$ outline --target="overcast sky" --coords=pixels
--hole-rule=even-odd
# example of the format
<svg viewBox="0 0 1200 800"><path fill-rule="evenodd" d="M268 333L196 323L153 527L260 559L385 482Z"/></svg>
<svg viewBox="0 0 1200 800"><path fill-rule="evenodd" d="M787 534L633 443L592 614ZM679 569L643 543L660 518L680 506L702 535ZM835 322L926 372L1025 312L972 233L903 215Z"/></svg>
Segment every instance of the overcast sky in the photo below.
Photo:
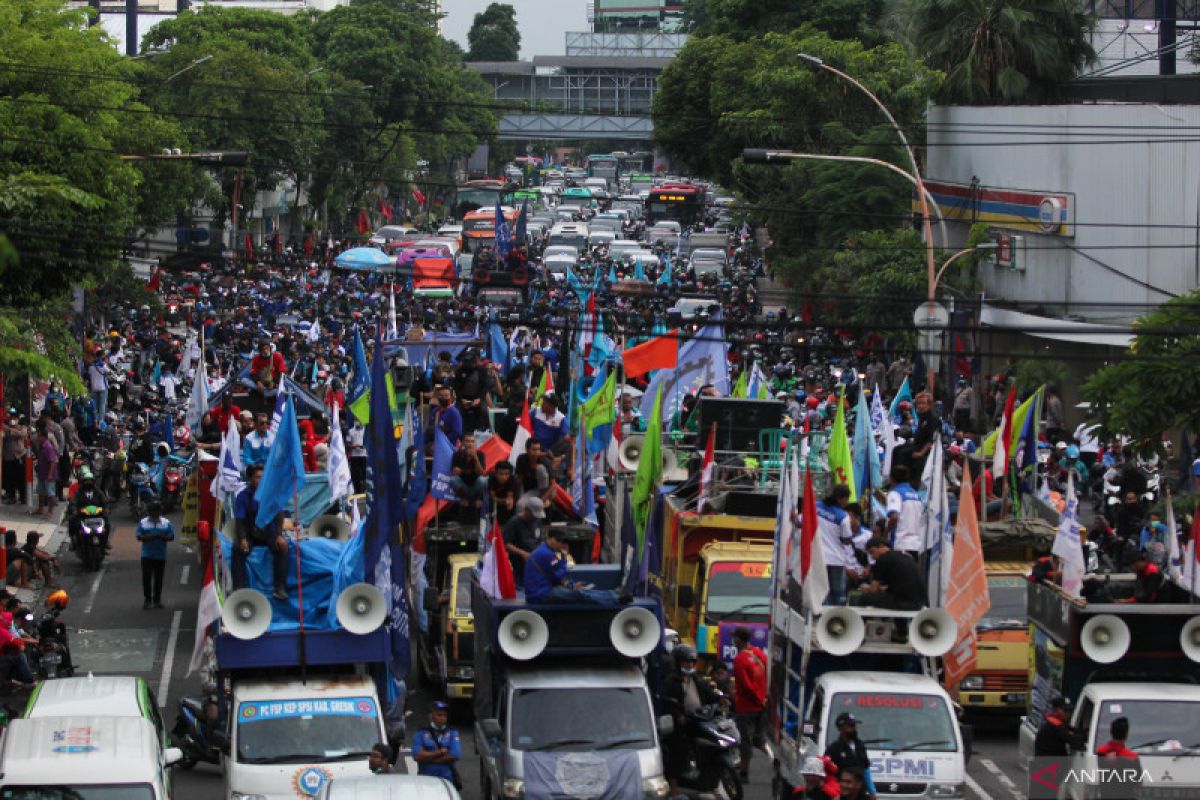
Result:
<svg viewBox="0 0 1200 800"><path fill-rule="evenodd" d="M521 34L521 58L526 60L535 55L564 55L564 32L569 31L588 31L586 8L589 0L506 0L517 11L517 19ZM476 13L483 11L493 0L442 0L442 9L446 16L443 22L445 36L467 49L467 35Z"/></svg>

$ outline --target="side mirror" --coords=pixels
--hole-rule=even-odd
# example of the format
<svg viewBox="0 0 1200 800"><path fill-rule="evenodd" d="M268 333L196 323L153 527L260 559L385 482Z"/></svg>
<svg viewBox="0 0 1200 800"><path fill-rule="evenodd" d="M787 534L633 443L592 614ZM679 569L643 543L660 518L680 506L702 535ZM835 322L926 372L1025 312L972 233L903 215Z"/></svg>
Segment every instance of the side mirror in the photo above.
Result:
<svg viewBox="0 0 1200 800"><path fill-rule="evenodd" d="M690 586L682 586L677 589L677 604L682 608L691 608L695 602L694 589Z"/></svg>
<svg viewBox="0 0 1200 800"><path fill-rule="evenodd" d="M657 723L657 729L659 734L663 737L670 736L674 731L674 718L670 715L663 715L658 718Z"/></svg>
<svg viewBox="0 0 1200 800"><path fill-rule="evenodd" d="M501 739L503 736L503 731L498 720L494 718L488 718L481 721L481 729L485 737L489 739Z"/></svg>
<svg viewBox="0 0 1200 800"><path fill-rule="evenodd" d="M173 767L184 759L182 748L172 747L163 750L163 762L165 767Z"/></svg>
<svg viewBox="0 0 1200 800"><path fill-rule="evenodd" d="M960 725L960 732L962 737L964 750L964 761L968 763L971 758L973 753L974 725Z"/></svg>
<svg viewBox="0 0 1200 800"><path fill-rule="evenodd" d="M422 606L426 612L433 613L437 611L439 607L439 603L440 589L431 586L424 589L422 599Z"/></svg>

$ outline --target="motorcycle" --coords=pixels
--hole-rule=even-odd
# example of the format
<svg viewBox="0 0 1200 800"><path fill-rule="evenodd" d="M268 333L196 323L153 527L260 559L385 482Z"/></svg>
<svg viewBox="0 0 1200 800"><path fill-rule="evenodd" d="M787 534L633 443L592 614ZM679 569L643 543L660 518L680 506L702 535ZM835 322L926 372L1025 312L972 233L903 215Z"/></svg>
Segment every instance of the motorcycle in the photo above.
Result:
<svg viewBox="0 0 1200 800"><path fill-rule="evenodd" d="M163 466L162 493L163 512L170 512L179 506L181 497L189 475L191 460L171 454Z"/></svg>
<svg viewBox="0 0 1200 800"><path fill-rule="evenodd" d="M149 503L158 499L158 492L155 484L150 466L142 462L135 462L129 468L130 509L135 519L141 519L148 509Z"/></svg>
<svg viewBox="0 0 1200 800"><path fill-rule="evenodd" d="M102 507L90 505L79 510L76 548L86 571L98 571L105 556L108 532L108 524Z"/></svg>
<svg viewBox="0 0 1200 800"><path fill-rule="evenodd" d="M712 792L720 787L728 800L743 800L743 786L739 775L740 757L739 748L740 736L734 721L727 716L721 704L708 704L688 716L686 723L691 746L688 763L678 781L680 788L687 788L700 792Z"/></svg>
<svg viewBox="0 0 1200 800"><path fill-rule="evenodd" d="M178 764L184 769L190 769L200 762L220 764L221 750L211 721L207 719L208 712L215 711L216 701L210 698L203 701L187 697L180 697L178 707L178 712L171 736L173 746L178 747L183 751L183 757Z"/></svg>
<svg viewBox="0 0 1200 800"><path fill-rule="evenodd" d="M52 595L47 601L49 608L35 624L38 638L38 646L32 655L36 664L32 665L42 679L53 679L59 677L74 677L75 670L70 650L66 625L58 618L66 606L65 602L50 604L56 595Z"/></svg>

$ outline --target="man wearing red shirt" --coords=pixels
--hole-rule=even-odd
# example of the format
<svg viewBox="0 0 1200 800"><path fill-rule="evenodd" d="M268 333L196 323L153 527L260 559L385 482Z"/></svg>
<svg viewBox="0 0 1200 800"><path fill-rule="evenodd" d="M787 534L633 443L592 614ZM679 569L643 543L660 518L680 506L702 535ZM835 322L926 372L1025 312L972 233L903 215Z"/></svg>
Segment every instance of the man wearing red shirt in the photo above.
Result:
<svg viewBox="0 0 1200 800"><path fill-rule="evenodd" d="M1095 796L1102 799L1123 800L1134 797L1141 784L1141 765L1137 753L1129 749L1126 744L1129 735L1130 725L1128 718L1118 716L1110 725L1110 741L1098 747L1096 753L1100 757L1098 766L1102 769L1100 791Z"/></svg>
<svg viewBox="0 0 1200 800"><path fill-rule="evenodd" d="M228 388L222 396L221 401L211 412L213 420L223 436L228 430L228 421L231 417L236 420L239 416L242 410L232 402L232 391Z"/></svg>
<svg viewBox="0 0 1200 800"><path fill-rule="evenodd" d="M252 389L256 389L261 396L273 396L277 391L281 377L286 371L285 359L279 351L273 351L269 341L263 340L250 364L250 371L248 377Z"/></svg>
<svg viewBox="0 0 1200 800"><path fill-rule="evenodd" d="M767 686L767 658L761 649L750 644L750 632L746 627L740 626L733 632L733 640L738 652L733 663L735 719L740 733L740 773L743 781L748 780L748 769L754 746L761 748L765 746L765 706Z"/></svg>

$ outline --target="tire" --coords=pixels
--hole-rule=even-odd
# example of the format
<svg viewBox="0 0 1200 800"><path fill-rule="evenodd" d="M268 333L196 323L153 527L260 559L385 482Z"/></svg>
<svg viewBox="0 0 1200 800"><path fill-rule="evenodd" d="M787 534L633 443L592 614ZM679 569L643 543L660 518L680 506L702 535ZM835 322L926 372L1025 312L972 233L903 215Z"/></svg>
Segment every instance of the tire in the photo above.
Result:
<svg viewBox="0 0 1200 800"><path fill-rule="evenodd" d="M482 757L479 762L480 784L480 794L483 800L495 800L495 795L492 788L485 764Z"/></svg>
<svg viewBox="0 0 1200 800"><path fill-rule="evenodd" d="M491 276L490 270L485 267L478 267L472 273L472 278L476 285L481 286L490 284Z"/></svg>
<svg viewBox="0 0 1200 800"><path fill-rule="evenodd" d="M727 800L743 800L743 786L740 778L735 770L726 765L721 765L718 777L718 781Z"/></svg>
<svg viewBox="0 0 1200 800"><path fill-rule="evenodd" d="M524 286L528 284L530 280L529 270L525 266L521 266L513 270L511 277L512 283L517 286Z"/></svg>

